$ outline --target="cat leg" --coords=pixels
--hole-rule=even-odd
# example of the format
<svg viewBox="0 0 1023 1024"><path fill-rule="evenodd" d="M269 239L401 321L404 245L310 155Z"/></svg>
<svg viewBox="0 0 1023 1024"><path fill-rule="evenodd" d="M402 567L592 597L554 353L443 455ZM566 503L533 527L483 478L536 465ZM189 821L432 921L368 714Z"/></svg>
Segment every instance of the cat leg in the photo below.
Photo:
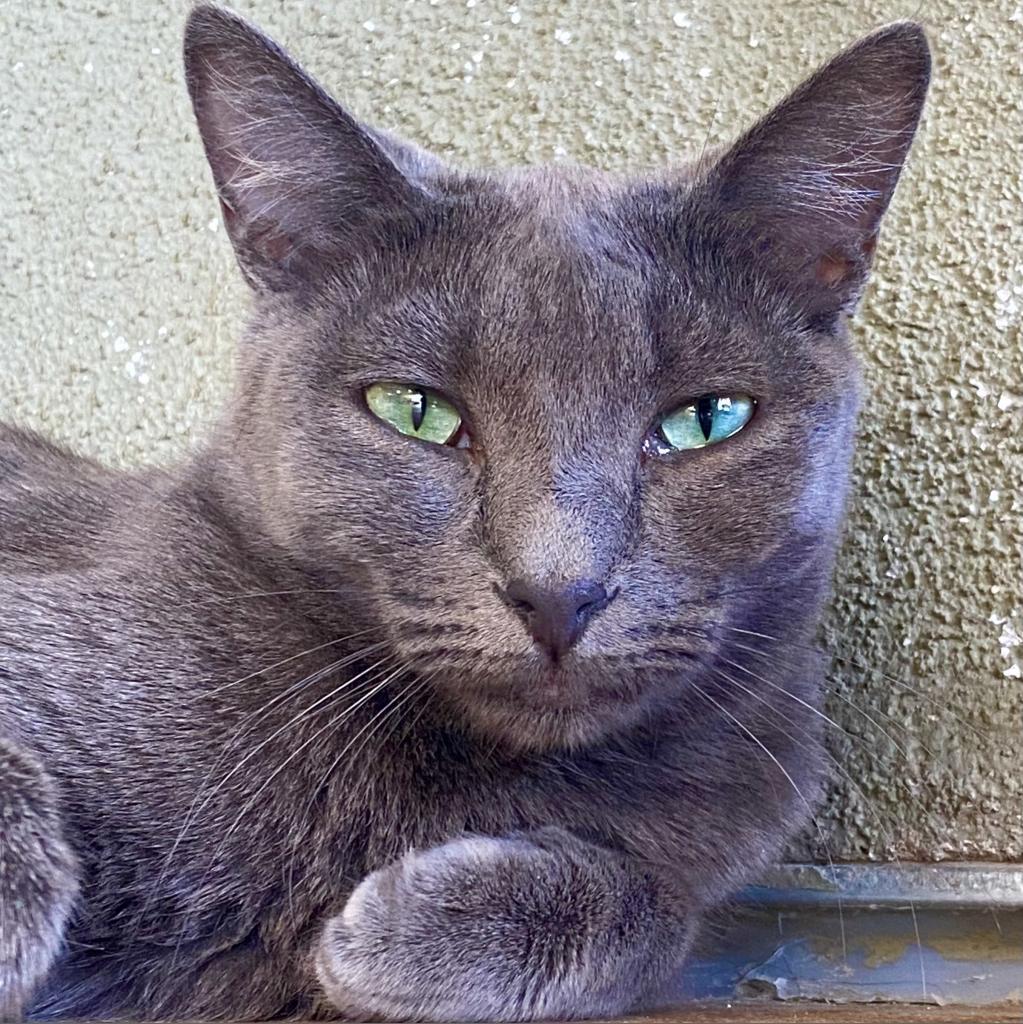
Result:
<svg viewBox="0 0 1023 1024"><path fill-rule="evenodd" d="M78 888L76 860L63 838L54 784L35 759L13 744L0 738L0 1021L18 1020L34 989L50 969L62 944L65 924Z"/></svg>
<svg viewBox="0 0 1023 1024"><path fill-rule="evenodd" d="M415 853L367 877L354 891L342 914L327 923L317 953L317 970L329 1001L352 1019L501 1021L618 1016L654 997L683 961L696 927L679 888L654 869L579 840L561 829L551 828L507 838L467 837Z"/></svg>

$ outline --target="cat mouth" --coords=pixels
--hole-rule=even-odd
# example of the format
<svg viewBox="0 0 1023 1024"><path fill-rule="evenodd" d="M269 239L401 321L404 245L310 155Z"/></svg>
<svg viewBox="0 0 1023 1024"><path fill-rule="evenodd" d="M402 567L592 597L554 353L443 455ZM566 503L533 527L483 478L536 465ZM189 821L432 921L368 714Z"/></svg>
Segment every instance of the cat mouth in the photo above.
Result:
<svg viewBox="0 0 1023 1024"><path fill-rule="evenodd" d="M577 749L602 740L606 736L631 728L664 693L664 678L662 673L637 670L633 654L607 657L575 654L556 662L537 654L481 656L475 664L463 660L442 666L435 664L420 669L433 680L439 696L467 732L496 740L511 749L527 751Z"/></svg>
<svg viewBox="0 0 1023 1024"><path fill-rule="evenodd" d="M470 729L498 739L512 749L535 752L562 749L577 749L600 741L606 736L627 728L641 715L644 702L639 694L611 687L596 690L577 681L577 685L521 686L487 686L462 691L457 698L461 713Z"/></svg>
<svg viewBox="0 0 1023 1024"><path fill-rule="evenodd" d="M625 684L622 680L595 683L591 674L582 672L579 667L561 663L549 663L541 666L531 666L528 670L505 677L494 676L476 680L472 688L475 695L482 699L506 706L539 713L581 713L611 709L632 702L636 697L636 688Z"/></svg>

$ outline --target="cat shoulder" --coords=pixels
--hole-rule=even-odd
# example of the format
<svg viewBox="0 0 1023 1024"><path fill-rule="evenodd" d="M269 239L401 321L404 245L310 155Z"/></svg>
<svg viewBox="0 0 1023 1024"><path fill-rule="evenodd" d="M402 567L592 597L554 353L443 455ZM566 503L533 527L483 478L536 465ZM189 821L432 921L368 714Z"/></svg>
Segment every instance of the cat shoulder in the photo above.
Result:
<svg viewBox="0 0 1023 1024"><path fill-rule="evenodd" d="M67 449L32 431L0 423L0 552L7 568L22 570L65 568L68 562L81 558L91 542L113 514L121 475Z"/></svg>

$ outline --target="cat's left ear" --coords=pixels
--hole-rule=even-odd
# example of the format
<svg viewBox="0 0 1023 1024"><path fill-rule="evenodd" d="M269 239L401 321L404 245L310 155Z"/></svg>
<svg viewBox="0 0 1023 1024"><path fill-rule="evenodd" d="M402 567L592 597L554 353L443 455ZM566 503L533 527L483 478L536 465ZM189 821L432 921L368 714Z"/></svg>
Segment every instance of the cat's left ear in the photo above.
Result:
<svg viewBox="0 0 1023 1024"><path fill-rule="evenodd" d="M233 12L202 3L193 10L186 25L184 51L187 84L230 237L245 277L257 290L290 291L345 256L346 251L428 197L424 178L436 168L433 157L366 127L345 111L273 41Z"/></svg>
<svg viewBox="0 0 1023 1024"><path fill-rule="evenodd" d="M921 115L930 75L930 51L921 26L899 22L878 31L837 56L793 92L711 166L695 189L694 198L715 222L729 224L742 240L781 273L811 320L826 329L839 315L853 311L866 284L881 220L890 202Z"/></svg>

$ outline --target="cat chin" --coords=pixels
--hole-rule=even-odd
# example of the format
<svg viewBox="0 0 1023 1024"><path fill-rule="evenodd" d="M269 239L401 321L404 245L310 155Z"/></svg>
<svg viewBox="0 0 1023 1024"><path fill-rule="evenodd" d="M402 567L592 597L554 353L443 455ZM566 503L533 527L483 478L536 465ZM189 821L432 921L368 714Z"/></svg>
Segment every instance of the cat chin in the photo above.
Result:
<svg viewBox="0 0 1023 1024"><path fill-rule="evenodd" d="M621 727L621 723L609 720L591 710L579 708L538 710L524 706L518 709L510 704L503 706L478 706L473 709L469 724L472 731L488 741L499 741L504 748L514 753L530 754L578 750L597 744Z"/></svg>
<svg viewBox="0 0 1023 1024"><path fill-rule="evenodd" d="M519 699L512 693L500 696L475 692L458 696L456 712L467 731L489 744L496 742L512 753L533 754L549 752L578 750L598 744L616 733L625 731L643 715L646 704L643 700L581 700L576 702L560 701L553 697L546 700Z"/></svg>
<svg viewBox="0 0 1023 1024"><path fill-rule="evenodd" d="M668 674L623 672L599 658L570 657L560 665L553 665L544 658L528 656L520 658L496 658L474 670L462 666L439 672L426 666L421 671L431 679L431 689L453 719L453 726L491 746L496 742L508 751L524 753L576 750L601 743L617 733L627 732L664 699L672 700L684 686L684 674L677 670Z"/></svg>

